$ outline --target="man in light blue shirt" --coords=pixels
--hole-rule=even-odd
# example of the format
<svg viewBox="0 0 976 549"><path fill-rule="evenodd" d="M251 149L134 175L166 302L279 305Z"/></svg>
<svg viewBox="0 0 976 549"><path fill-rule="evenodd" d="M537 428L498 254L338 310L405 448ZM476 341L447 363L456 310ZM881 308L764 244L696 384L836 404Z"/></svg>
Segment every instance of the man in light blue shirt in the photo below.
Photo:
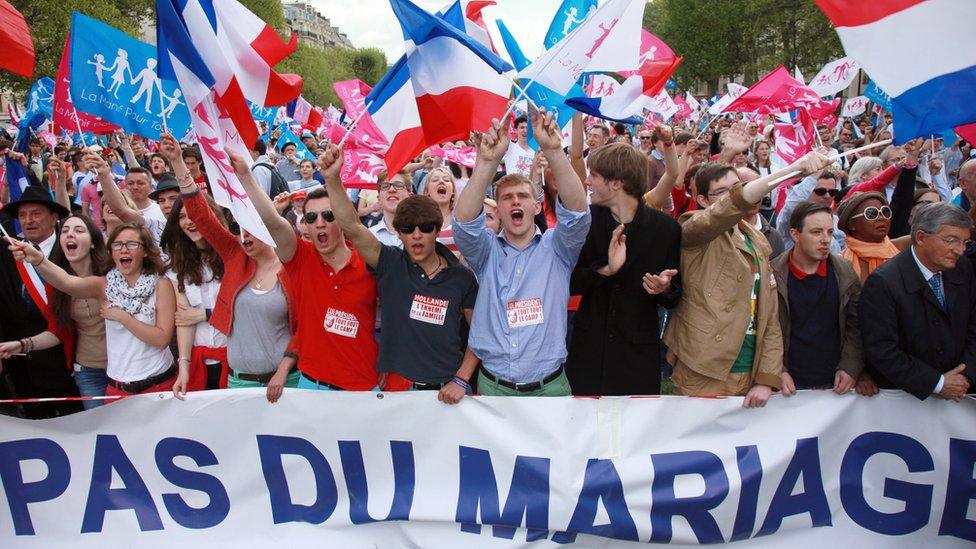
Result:
<svg viewBox="0 0 976 549"><path fill-rule="evenodd" d="M492 121L492 126L482 137L469 183L462 191L454 213L454 237L460 251L477 274L480 283L468 345L483 363L478 382L479 394L515 396L559 396L571 394L562 365L566 357L567 306L570 276L588 232L591 220L584 187L561 147L560 130L551 113L532 111L533 132L552 172L551 180L558 184L557 226L543 235L535 225L534 218L541 210L539 190L526 176L508 173L495 184L495 197L502 231L497 235L486 227L483 203L487 188L508 148L507 122Z"/></svg>

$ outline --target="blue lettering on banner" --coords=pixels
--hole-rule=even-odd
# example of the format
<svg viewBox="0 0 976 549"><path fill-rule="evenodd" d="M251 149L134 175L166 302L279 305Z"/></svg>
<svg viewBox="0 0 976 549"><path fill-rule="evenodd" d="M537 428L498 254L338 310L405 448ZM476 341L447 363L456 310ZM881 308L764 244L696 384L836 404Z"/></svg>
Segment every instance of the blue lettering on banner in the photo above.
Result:
<svg viewBox="0 0 976 549"><path fill-rule="evenodd" d="M180 468L174 462L175 457L184 456L193 460L198 467L218 465L218 461L212 450L198 441L182 438L170 438L162 439L155 448L155 461L160 472L165 479L178 487L203 492L209 497L209 503L203 508L190 507L179 493L162 493L163 503L173 520L185 528L200 529L210 528L219 524L226 518L230 510L230 500L226 491L219 479L209 474Z"/></svg>
<svg viewBox="0 0 976 549"><path fill-rule="evenodd" d="M62 447L52 440L39 438L0 443L0 476L13 522L15 535L34 535L35 531L31 520L28 504L53 500L65 492L70 482L71 470L67 454ZM43 479L32 482L25 482L21 468L21 463L29 460L38 460L43 462L47 469L47 475Z"/></svg>
<svg viewBox="0 0 976 549"><path fill-rule="evenodd" d="M651 456L654 469L654 478L652 484L651 541L668 543L672 536L672 520L674 516L683 516L688 522L700 544L724 542L718 523L709 511L719 506L729 493L729 481L720 458L711 452L703 451L687 451L674 453L656 454ZM674 488L676 476L696 474L703 478L705 485L704 493L699 496L677 498Z"/></svg>
<svg viewBox="0 0 976 549"><path fill-rule="evenodd" d="M155 504L146 484L125 452L116 436L112 435L98 435L96 439L91 480L88 497L82 523L81 533L101 532L106 512L126 509L134 511L141 531L163 530L163 525ZM124 488L111 488L113 471L117 473L123 484Z"/></svg>
<svg viewBox="0 0 976 549"><path fill-rule="evenodd" d="M350 519L353 524L363 524L382 520L386 521L409 520L415 489L415 467L412 442L404 441L390 441L394 476L394 493L390 511L385 519L375 519L370 516L368 510L368 487L360 441L340 441L338 443L344 478L348 490L350 505Z"/></svg>
<svg viewBox="0 0 976 549"><path fill-rule="evenodd" d="M921 443L905 435L881 432L869 432L861 435L854 439L845 453L840 470L840 490L841 502L847 513L857 524L871 531L892 536L908 534L925 526L928 522L931 506L933 487L889 478L884 479L884 492L885 497L905 502L905 510L893 513L885 513L872 508L866 501L862 479L865 465L868 459L877 454L885 453L894 455L902 459L911 473L931 471L935 468L931 455Z"/></svg>
<svg viewBox="0 0 976 549"><path fill-rule="evenodd" d="M622 481L612 461L604 459L590 459L587 464L580 496L566 532L558 532L553 537L553 541L560 543L573 543L577 533L583 533L623 540L638 541L637 529L626 503ZM601 499L610 521L607 525L595 526L593 523L596 517L597 505Z"/></svg>
<svg viewBox="0 0 976 549"><path fill-rule="evenodd" d="M461 530L470 533L481 533L481 524L494 525L493 532L494 537L513 539L517 528L522 526L524 515L528 541L545 539L548 533L549 495L549 478L550 462L549 458L516 456L510 491L500 515L499 512L499 496L490 454L487 450L459 446L460 485L456 513L456 522L462 523ZM481 521L477 522L479 510Z"/></svg>
<svg viewBox="0 0 976 549"><path fill-rule="evenodd" d="M976 441L955 439L951 439L949 447L950 464L948 479L946 486L947 490L943 516L940 526L939 535L948 535L976 542L976 521L967 518L971 502L976 499L976 478L973 473L976 469Z"/></svg>
<svg viewBox="0 0 976 549"><path fill-rule="evenodd" d="M736 459L741 485L737 510L732 533L729 541L736 541L751 538L757 514L758 500L763 472L757 445L736 447Z"/></svg>
<svg viewBox="0 0 976 549"><path fill-rule="evenodd" d="M482 536L482 526L492 526L493 537L512 540L523 527L528 542L546 540L550 534L551 458L514 455L510 488L502 503L490 450L458 446L459 486L454 518L463 532ZM934 485L884 477L882 496L905 505L899 512L884 512L869 505L863 478L872 472L867 464L874 455L887 454L903 462L908 475L936 470L932 454L921 442L903 434L870 431L854 438L841 458L839 470L840 499L844 512L862 528L887 536L907 535L930 524ZM757 445L735 447L735 466L741 483L729 542L778 533L786 518L809 514L811 527L833 526L833 516L826 493L818 437L800 438L770 499L763 522L754 535L761 484L765 474ZM650 488L650 542L672 542L674 517L684 518L700 544L725 542L715 511L730 495L729 475L720 456L710 451L690 450L649 455L653 476ZM332 517L339 503L336 477L326 456L309 440L293 436L256 435L258 457L266 485L274 524L293 522L323 524ZM232 507L229 492L219 477L203 470L220 464L217 455L205 443L187 438L166 437L156 443L153 462L161 477L178 489L159 492L165 510L178 526L189 529L210 529L226 521ZM0 442L0 479L16 536L37 535L30 513L63 496L71 483L72 466L64 447L46 437ZM163 523L149 487L115 435L96 435L81 533L102 533L107 511L131 511L141 531L163 530ZM641 485L625 484L612 459L588 459L578 497L566 529L552 534L553 543L573 544L579 534L639 542L639 532L625 496L640 493ZM384 517L373 517L368 510L370 490L361 440L336 441L349 503L351 524L409 520L418 484L413 441L389 441L393 478L392 504ZM976 499L976 440L949 439L945 499L938 534L976 542L976 520L970 518L972 502ZM314 501L307 505L294 503L282 457L295 456L307 461L312 477L291 482L313 482ZM693 474L705 481L703 494L679 497L675 488L679 477ZM47 468L43 478L28 481L22 467L33 460ZM204 494L208 501L201 507L190 506L186 491ZM594 525L601 503L607 514L608 524ZM113 475L120 480L121 487L112 488Z"/></svg>
<svg viewBox="0 0 976 549"><path fill-rule="evenodd" d="M324 523L333 513L338 503L338 493L335 478L328 462L324 455L309 441L301 438L285 436L256 435L261 465L269 493L273 520L275 524L290 522L306 522L314 524ZM295 504L292 500L282 462L282 455L295 455L304 458L309 464L313 472L316 491L316 500L310 505Z"/></svg>
<svg viewBox="0 0 976 549"><path fill-rule="evenodd" d="M823 483L817 437L797 440L796 450L773 497L765 521L756 536L768 535L777 532L785 517L806 513L810 514L813 527L831 526L831 514ZM799 479L802 478L804 491L794 496L793 492Z"/></svg>

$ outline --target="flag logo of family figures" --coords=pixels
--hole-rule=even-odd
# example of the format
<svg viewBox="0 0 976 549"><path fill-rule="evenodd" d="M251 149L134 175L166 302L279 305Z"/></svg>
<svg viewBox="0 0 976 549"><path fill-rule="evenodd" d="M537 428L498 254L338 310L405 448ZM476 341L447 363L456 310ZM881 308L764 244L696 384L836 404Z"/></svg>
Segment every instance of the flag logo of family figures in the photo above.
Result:
<svg viewBox="0 0 976 549"><path fill-rule="evenodd" d="M75 12L73 16L71 54L71 100L77 110L98 116L121 127L125 130L152 139L158 139L164 130L178 137L185 135L190 127L190 117L181 91L175 82L161 79L157 73L156 48L97 20Z"/></svg>

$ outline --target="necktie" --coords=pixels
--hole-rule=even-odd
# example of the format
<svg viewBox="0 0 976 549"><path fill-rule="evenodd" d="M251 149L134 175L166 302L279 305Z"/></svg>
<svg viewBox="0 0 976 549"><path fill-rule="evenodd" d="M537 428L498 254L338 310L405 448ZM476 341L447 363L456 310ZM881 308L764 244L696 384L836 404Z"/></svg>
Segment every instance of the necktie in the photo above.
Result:
<svg viewBox="0 0 976 549"><path fill-rule="evenodd" d="M941 280L941 273L935 273L928 281L929 284L936 296L942 308L945 309L946 306L945 301L945 297Z"/></svg>

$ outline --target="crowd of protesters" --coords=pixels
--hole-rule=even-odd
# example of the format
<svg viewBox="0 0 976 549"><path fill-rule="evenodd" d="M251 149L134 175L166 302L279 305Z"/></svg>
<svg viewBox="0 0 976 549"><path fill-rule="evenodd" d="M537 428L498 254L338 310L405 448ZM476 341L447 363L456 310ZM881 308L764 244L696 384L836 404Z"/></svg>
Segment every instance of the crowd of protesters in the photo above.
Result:
<svg viewBox="0 0 976 549"><path fill-rule="evenodd" d="M257 142L249 159L230 153L230 161L271 237L245 231L212 199L200 150L166 135L154 143L117 133L106 147L74 147L34 140L24 156L0 140L0 154L26 166L32 183L13 201L4 177L0 221L11 236L0 250L0 399L23 399L0 410L33 418L53 417L112 402L101 398L170 390L180 399L197 390L265 386L269 402L282 398L285 386L324 391L430 391L449 405L471 396L655 395L668 377L674 394L742 396L745 407L763 406L773 393L815 388L871 396L883 388L959 401L976 385L976 247L972 242L976 175L975 151L963 140L917 139L900 146L874 143L890 138L890 117L863 118L817 128L821 147L788 165L775 154L768 120L718 116L700 131L696 124L613 126L576 116L567 145L551 113L533 111L444 147L474 146L478 157L471 168L423 154L397 173L381 173L375 190L345 189L341 181L342 150L306 130L300 140L314 158L299 158L298 143Z"/></svg>

